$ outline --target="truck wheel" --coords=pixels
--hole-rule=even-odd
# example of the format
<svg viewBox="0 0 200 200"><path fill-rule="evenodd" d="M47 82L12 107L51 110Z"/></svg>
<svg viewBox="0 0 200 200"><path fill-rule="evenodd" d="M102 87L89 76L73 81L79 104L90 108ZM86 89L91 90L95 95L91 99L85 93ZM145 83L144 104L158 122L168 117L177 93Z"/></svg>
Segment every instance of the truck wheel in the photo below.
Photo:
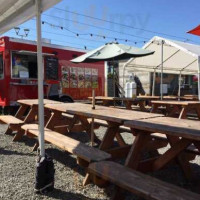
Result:
<svg viewBox="0 0 200 200"><path fill-rule="evenodd" d="M64 95L65 96L61 96L59 99L59 101L66 103L73 103L74 101L72 97Z"/></svg>

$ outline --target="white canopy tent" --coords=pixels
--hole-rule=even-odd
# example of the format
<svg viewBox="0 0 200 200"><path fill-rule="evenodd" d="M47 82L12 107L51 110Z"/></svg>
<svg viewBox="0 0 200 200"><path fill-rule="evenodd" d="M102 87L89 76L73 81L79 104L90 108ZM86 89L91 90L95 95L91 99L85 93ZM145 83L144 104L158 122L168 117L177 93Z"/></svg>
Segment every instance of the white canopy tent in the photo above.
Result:
<svg viewBox="0 0 200 200"><path fill-rule="evenodd" d="M135 71L140 71L153 72L155 77L155 73L157 72L161 73L161 90L162 88L162 73L179 74L180 78L182 75L191 75L198 74L198 87L199 101L200 99L200 46L198 45L172 40L166 39L161 37L155 36L147 43L142 48L155 51L155 53L146 57L138 58L133 58L124 64L123 69L123 76L127 67L131 68ZM180 83L179 85L179 95L180 93ZM162 90L161 93L162 96ZM124 80L123 83L124 85Z"/></svg>
<svg viewBox="0 0 200 200"><path fill-rule="evenodd" d="M43 68L42 54L41 35L41 13L56 4L60 2L62 0L0 0L0 34L2 34L19 25L36 16L37 21L36 25L37 31L37 49L38 71L38 85L39 107L39 130L40 134L39 135L40 153L41 157L45 157L44 142L44 120L43 91L43 81L44 77Z"/></svg>

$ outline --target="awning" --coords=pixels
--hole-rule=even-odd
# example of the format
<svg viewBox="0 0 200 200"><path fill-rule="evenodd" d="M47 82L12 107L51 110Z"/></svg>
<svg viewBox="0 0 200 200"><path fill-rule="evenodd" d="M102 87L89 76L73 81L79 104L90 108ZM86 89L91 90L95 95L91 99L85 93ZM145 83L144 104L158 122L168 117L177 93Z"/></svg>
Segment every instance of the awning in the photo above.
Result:
<svg viewBox="0 0 200 200"><path fill-rule="evenodd" d="M0 0L0 35L21 24L31 19L36 16L35 9L36 11L35 4L35 0ZM41 13L51 7L57 3L61 1L62 0L42 0L41 3Z"/></svg>
<svg viewBox="0 0 200 200"><path fill-rule="evenodd" d="M147 50L155 51L155 53L146 57L132 59L126 67L126 70L137 71L135 70L139 71L154 72L155 69L157 73L161 71L161 44L162 40L164 42L163 49L163 72L165 73L180 74L197 74L198 72L198 58L200 55L200 46L198 45L172 40L155 36L146 44L145 44L143 48Z"/></svg>

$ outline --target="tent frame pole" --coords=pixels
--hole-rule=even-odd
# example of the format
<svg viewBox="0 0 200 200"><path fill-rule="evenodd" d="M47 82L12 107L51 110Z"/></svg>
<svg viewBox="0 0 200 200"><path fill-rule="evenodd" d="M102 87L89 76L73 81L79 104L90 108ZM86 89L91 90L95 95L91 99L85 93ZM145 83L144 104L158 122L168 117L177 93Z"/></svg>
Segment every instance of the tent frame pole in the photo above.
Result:
<svg viewBox="0 0 200 200"><path fill-rule="evenodd" d="M39 110L38 108L39 116L39 143L40 155L41 157L45 157L44 138L44 104L43 100L44 96L43 91L43 82L44 78L43 63L42 53L41 34L41 0L37 0L35 1L36 5L36 19L37 37L37 55L38 73L38 93L39 101L38 99Z"/></svg>
<svg viewBox="0 0 200 200"><path fill-rule="evenodd" d="M179 77L179 81L178 94L178 98L180 101L181 91L181 81L182 75L182 71L180 71Z"/></svg>
<svg viewBox="0 0 200 200"><path fill-rule="evenodd" d="M161 44L161 86L160 90L162 90L160 92L161 96L161 100L163 100L163 50L164 42L162 39Z"/></svg>
<svg viewBox="0 0 200 200"><path fill-rule="evenodd" d="M197 61L198 65L198 98L200 102L200 58L198 55L198 63Z"/></svg>
<svg viewBox="0 0 200 200"><path fill-rule="evenodd" d="M154 68L153 76L153 80L152 91L152 96L155 96L155 86L156 72L156 68Z"/></svg>

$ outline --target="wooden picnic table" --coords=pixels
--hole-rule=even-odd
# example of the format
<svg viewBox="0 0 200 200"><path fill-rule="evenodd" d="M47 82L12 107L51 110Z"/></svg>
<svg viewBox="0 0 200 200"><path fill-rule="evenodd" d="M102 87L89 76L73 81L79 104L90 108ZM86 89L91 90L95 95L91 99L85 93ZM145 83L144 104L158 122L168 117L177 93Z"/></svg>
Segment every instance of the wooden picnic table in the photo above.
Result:
<svg viewBox="0 0 200 200"><path fill-rule="evenodd" d="M180 100L191 101L198 100L198 96L194 95L186 95L182 96L163 96L163 100ZM157 100L161 100L161 97L159 96L150 96L144 95L140 95L136 97L138 98L136 99L140 99L148 101Z"/></svg>
<svg viewBox="0 0 200 200"><path fill-rule="evenodd" d="M117 97L110 97L100 96L96 96L95 99L96 101L100 101L104 102L101 104L104 106L109 106L113 104L115 105L117 101L119 101L123 102L126 108L127 109L131 110L132 109L132 105L134 104L138 104L140 108L141 111L146 111L145 105L145 101L141 99L133 98ZM92 100L92 97L88 97L89 100Z"/></svg>
<svg viewBox="0 0 200 200"><path fill-rule="evenodd" d="M61 105L46 104L45 107L52 110L56 113L56 112L61 113L67 113L72 115L73 116L73 120L69 123L69 128L67 129L71 129L77 121L80 121L85 130L89 135L91 138L91 125L92 125L89 120L90 119L92 118L102 120L107 122L107 134L109 135L111 134L109 133L114 131L113 139L114 138L116 137L120 145L122 146L126 144L120 134L119 127L124 124L123 123L124 121L132 119L143 119L153 117L160 117L164 116L160 114L147 113L136 111L120 110L122 109L113 108L102 106L96 106L93 110L91 105L90 105L78 103L75 103L71 104L59 104ZM56 118L55 120L52 120L52 126L54 126L56 122ZM116 133L114 129L117 129ZM98 140L96 136L95 135L96 140ZM57 116L59 115L61 114L57 114ZM58 117L54 117L57 118L58 120ZM111 139L112 141L112 136Z"/></svg>
<svg viewBox="0 0 200 200"><path fill-rule="evenodd" d="M128 156L130 160L127 160L126 165L134 169L148 171L155 171L163 168L169 163L176 158L176 160L181 167L186 177L189 179L191 178L191 171L188 159L185 157L185 153L182 153L193 143L200 153L200 127L198 121L194 121L183 119L178 119L167 117L163 117L161 118L153 118L136 120L132 120L124 122L124 125L131 128L136 137L130 152ZM146 162L146 169L144 166L145 161L141 161L140 157L144 147L148 144L149 140L149 136L154 132L158 133L165 134L171 146L165 153Z"/></svg>
<svg viewBox="0 0 200 200"><path fill-rule="evenodd" d="M188 154L182 153L184 151L193 143L195 144L199 152L200 148L200 129L199 122L195 121L187 120L183 120L166 117L164 117L161 115L150 115L154 113L146 113L134 111L123 110L104 107L104 108L96 106L98 107L95 110L89 109L83 106L78 106L67 110L67 113L79 116L83 119L93 118L107 121L108 127L99 148L109 153L114 157L122 157L127 155L125 165L134 169L145 172L158 170L166 166L170 162L174 159L177 159L181 168L184 171L185 175L188 179L191 178L191 171L189 165L189 159ZM159 143L151 137L153 133L158 133L165 134L167 142L171 144L171 148L157 160L157 156L149 160L143 161L140 160L142 152L155 150L159 148ZM124 125L131 128L133 135L137 137L135 138L132 146L126 145L126 143L122 146L113 148L114 139L119 131L120 125ZM148 126L144 126L145 122L153 122ZM155 165L151 164L156 160ZM143 122L143 124L137 122Z"/></svg>
<svg viewBox="0 0 200 200"><path fill-rule="evenodd" d="M160 106L165 107L166 107L167 115L168 116L172 117L173 116L177 113L179 114L179 118L182 119L186 118L189 111L194 110L197 114L197 115L200 120L200 102L198 101L168 101L164 100L162 101L152 101L152 108L151 112L154 113L156 113L158 110Z"/></svg>
<svg viewBox="0 0 200 200"><path fill-rule="evenodd" d="M14 131L17 131L13 139L13 141L16 141L20 139L24 133L21 130L21 125L26 123L30 123L36 121L37 121L38 109L38 99L27 99L23 100L19 100L17 101L20 105L20 106L15 116L8 115L4 116L0 116L0 121L3 123L8 124L8 127L6 131L5 130L5 134L10 134ZM44 99L44 104L59 104L63 102L61 102L55 101L46 99ZM45 114L46 120L47 121L51 114L48 110L45 110Z"/></svg>

